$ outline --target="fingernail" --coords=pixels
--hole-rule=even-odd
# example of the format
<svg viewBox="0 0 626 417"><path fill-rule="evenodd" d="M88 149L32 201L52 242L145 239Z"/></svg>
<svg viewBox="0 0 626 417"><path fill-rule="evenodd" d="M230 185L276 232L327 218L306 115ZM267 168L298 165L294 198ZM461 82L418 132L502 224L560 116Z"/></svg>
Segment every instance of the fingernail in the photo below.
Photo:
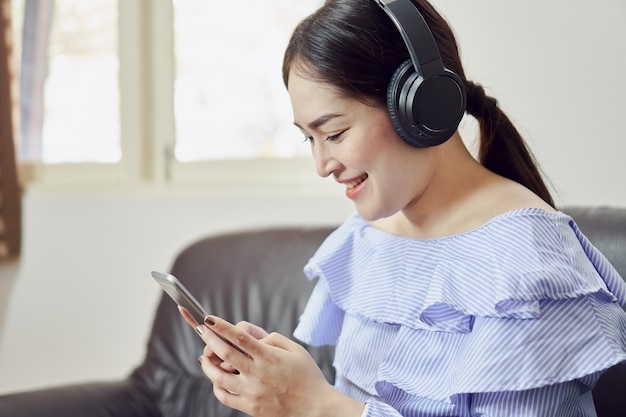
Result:
<svg viewBox="0 0 626 417"><path fill-rule="evenodd" d="M206 324L210 326L215 325L214 319L213 321L210 317L206 317L204 321Z"/></svg>
<svg viewBox="0 0 626 417"><path fill-rule="evenodd" d="M198 334L201 335L203 334L204 330L202 325L200 325L195 328L195 329Z"/></svg>

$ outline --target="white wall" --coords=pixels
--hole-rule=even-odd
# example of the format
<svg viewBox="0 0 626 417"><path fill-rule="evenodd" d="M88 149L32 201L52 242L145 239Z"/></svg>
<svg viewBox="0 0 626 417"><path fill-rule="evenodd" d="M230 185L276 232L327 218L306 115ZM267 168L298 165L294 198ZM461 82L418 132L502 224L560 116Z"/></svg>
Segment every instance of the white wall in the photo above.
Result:
<svg viewBox="0 0 626 417"><path fill-rule="evenodd" d="M0 269L0 283L14 287L10 294L3 337L0 341L0 392L36 387L65 382L120 377L140 361L160 290L149 275L152 270L168 270L176 253L186 245L202 237L223 231L280 224L337 224L352 209L347 202L317 195L234 195L224 194L210 195L204 192L175 192L133 189L89 192L48 192L34 189L24 197L24 230L23 255L19 265Z"/></svg>
<svg viewBox="0 0 626 417"><path fill-rule="evenodd" d="M601 0L590 2L575 0L539 0L517 1L487 0L464 1L454 0L433 0L454 28L468 78L478 80L495 97L528 141L546 173L556 188L556 198L562 202L624 203L626 199L626 176L624 123L626 111L626 2L622 0Z"/></svg>
<svg viewBox="0 0 626 417"><path fill-rule="evenodd" d="M309 193L305 190L229 193L207 191L130 188L103 190L49 190L32 188L24 196L23 257L14 264L0 266L0 393L85 380L117 378L127 374L141 359L159 291L148 276L152 269L168 269L176 253L187 244L206 235L228 230L283 224L334 224L342 220L352 208L338 189ZM626 3L622 0L599 0L595 2L530 0L524 2L436 0L437 4L455 27L468 75L484 84L523 131L557 191L558 203L626 206L626 139L621 125L626 109Z"/></svg>

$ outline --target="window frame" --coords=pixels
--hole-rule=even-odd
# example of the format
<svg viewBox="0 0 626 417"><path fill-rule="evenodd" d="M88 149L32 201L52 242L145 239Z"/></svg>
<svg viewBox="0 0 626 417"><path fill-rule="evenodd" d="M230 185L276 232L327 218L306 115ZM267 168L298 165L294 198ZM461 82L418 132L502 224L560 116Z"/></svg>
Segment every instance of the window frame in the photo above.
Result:
<svg viewBox="0 0 626 417"><path fill-rule="evenodd" d="M312 158L299 156L288 158L256 158L236 160L212 160L193 162L179 162L172 156L175 143L174 85L175 75L174 26L174 8L172 0L150 0L118 1L118 42L120 101L120 138L122 154L121 161L116 163L70 163L64 164L22 163L30 184L48 186L106 186L143 184L177 186L199 186L235 189L261 188L265 189L302 188L326 189L315 173ZM297 131L294 127L294 140L298 140Z"/></svg>

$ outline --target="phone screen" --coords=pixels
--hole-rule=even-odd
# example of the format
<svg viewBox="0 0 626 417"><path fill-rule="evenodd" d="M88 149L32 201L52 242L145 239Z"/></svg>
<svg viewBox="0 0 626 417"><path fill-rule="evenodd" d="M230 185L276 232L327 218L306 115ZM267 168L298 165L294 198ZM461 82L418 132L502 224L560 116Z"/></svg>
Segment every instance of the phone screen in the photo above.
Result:
<svg viewBox="0 0 626 417"><path fill-rule="evenodd" d="M194 327L204 323L204 319L208 314L193 296L174 275L153 271L152 276L163 289L177 304L181 313L187 322ZM248 354L222 336L211 330L227 343L242 353L246 355Z"/></svg>
<svg viewBox="0 0 626 417"><path fill-rule="evenodd" d="M159 283L164 290L176 303L179 307L183 309L199 324L203 323L205 318L208 314L193 296L175 276L155 271L153 271L152 274L153 278Z"/></svg>

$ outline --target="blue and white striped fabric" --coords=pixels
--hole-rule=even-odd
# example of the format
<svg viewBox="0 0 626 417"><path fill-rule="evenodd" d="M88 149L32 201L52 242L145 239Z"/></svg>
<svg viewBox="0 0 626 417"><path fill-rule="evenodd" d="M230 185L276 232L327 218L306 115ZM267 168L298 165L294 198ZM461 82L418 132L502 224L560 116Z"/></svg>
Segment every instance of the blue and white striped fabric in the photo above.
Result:
<svg viewBox="0 0 626 417"><path fill-rule="evenodd" d="M499 215L483 226L470 232L442 238L424 240L393 235L373 228L356 213L326 239L305 268L306 277L319 279L295 332L297 338L311 345L336 344L335 368L337 372L336 389L367 404L365 416L595 416L595 411L590 391L603 370L626 359L626 315L620 306L626 304L626 284L606 259L587 239L568 215L536 209L521 209Z"/></svg>

